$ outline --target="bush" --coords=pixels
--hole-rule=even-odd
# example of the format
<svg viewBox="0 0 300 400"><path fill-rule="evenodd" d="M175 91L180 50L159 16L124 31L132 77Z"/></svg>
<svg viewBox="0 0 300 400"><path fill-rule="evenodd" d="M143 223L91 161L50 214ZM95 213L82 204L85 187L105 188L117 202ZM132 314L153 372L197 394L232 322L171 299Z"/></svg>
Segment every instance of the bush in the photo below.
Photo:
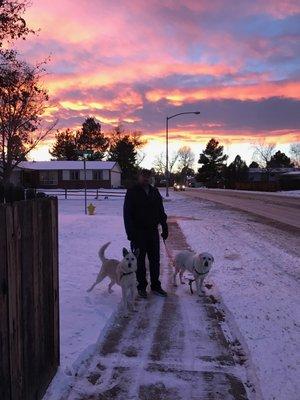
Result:
<svg viewBox="0 0 300 400"><path fill-rule="evenodd" d="M25 192L23 187L19 186L15 186L14 184L10 183L4 184L2 181L0 184L0 203L4 203L4 201L7 203L12 203L16 201L20 201L25 199Z"/></svg>
<svg viewBox="0 0 300 400"><path fill-rule="evenodd" d="M36 198L47 198L48 196L43 192L37 192L36 194Z"/></svg>
<svg viewBox="0 0 300 400"><path fill-rule="evenodd" d="M36 197L36 193L34 189L30 188L28 190L27 188L26 195L26 199L35 199Z"/></svg>

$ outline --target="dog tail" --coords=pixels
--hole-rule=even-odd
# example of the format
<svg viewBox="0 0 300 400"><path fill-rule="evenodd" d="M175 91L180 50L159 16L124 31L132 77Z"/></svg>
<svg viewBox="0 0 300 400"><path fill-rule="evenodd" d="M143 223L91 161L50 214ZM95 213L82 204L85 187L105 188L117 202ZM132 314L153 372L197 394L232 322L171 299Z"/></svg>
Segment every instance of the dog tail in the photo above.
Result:
<svg viewBox="0 0 300 400"><path fill-rule="evenodd" d="M99 257L102 262L106 261L108 259L105 256L105 251L110 244L112 242L107 242L107 243L103 245L100 249L98 253Z"/></svg>

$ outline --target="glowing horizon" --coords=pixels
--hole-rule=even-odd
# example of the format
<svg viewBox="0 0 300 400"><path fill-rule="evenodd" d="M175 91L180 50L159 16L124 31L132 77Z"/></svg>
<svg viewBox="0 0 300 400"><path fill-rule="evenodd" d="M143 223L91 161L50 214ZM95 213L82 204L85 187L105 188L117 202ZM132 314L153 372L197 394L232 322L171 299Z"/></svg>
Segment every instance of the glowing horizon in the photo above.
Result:
<svg viewBox="0 0 300 400"><path fill-rule="evenodd" d="M226 3L219 0L185 1L168 0L164 1L150 0L146 3L136 0L82 0L75 3L70 0L62 0L58 3L48 0L41 2L33 0L26 17L30 26L41 29L40 33L21 44L20 49L24 58L30 61L40 60L52 54L44 84L49 90L52 106L46 113L47 120L59 119L59 129L79 127L87 116L98 118L106 132L121 121L129 130L141 130L149 141L145 149L151 156L146 157L145 164L150 164L154 153L164 152L164 135L165 117L186 110L201 110L201 116L189 116L172 120L171 131L171 146L174 150L182 145L190 145L197 155L210 137L216 137L228 150L231 157L239 148L248 162L251 158L253 142L264 138L269 142L277 143L279 148L288 152L289 143L300 141L300 3L293 0L246 0L240 3L230 0ZM31 155L37 159L47 156L46 146L51 146L51 138Z"/></svg>

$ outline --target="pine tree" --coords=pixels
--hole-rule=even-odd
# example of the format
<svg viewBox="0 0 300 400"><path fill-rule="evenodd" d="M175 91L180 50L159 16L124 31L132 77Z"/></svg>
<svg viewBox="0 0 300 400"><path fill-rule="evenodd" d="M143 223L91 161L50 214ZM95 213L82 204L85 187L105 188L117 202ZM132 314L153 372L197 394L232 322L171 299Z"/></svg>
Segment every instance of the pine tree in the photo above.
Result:
<svg viewBox="0 0 300 400"><path fill-rule="evenodd" d="M225 177L226 187L234 189L236 188L236 183L241 182L245 182L248 178L248 172L249 170L247 165L245 161L243 161L239 155L237 155L234 160L225 170Z"/></svg>
<svg viewBox="0 0 300 400"><path fill-rule="evenodd" d="M255 161L252 161L249 166L249 168L259 168L259 164Z"/></svg>
<svg viewBox="0 0 300 400"><path fill-rule="evenodd" d="M121 126L117 126L111 134L110 143L110 147L108 153L108 159L118 162L122 171L122 179L126 186L126 184L133 180L138 170L138 149L142 147L145 142L141 138L141 134L137 132L130 133L125 131Z"/></svg>
<svg viewBox="0 0 300 400"><path fill-rule="evenodd" d="M203 182L206 186L211 187L216 187L224 181L224 168L226 167L225 162L228 158L228 155L223 154L224 148L223 146L219 145L219 143L216 139L212 138L207 144L206 148L200 155L198 163L203 165L198 170L198 181Z"/></svg>
<svg viewBox="0 0 300 400"><path fill-rule="evenodd" d="M84 122L81 130L77 132L76 139L77 148L79 152L83 152L86 150L91 150L94 152L89 156L89 160L102 160L104 157L109 145L109 140L104 135L101 130L101 124L93 118L89 117Z"/></svg>
<svg viewBox="0 0 300 400"><path fill-rule="evenodd" d="M284 153L279 150L271 157L271 158L267 165L268 168L285 168L293 167L293 163L292 163L290 158Z"/></svg>
<svg viewBox="0 0 300 400"><path fill-rule="evenodd" d="M50 152L53 157L58 160L78 160L79 156L76 141L76 137L74 133L69 129L65 131L58 131L55 137L55 142Z"/></svg>
<svg viewBox="0 0 300 400"><path fill-rule="evenodd" d="M101 131L101 125L93 118L88 117L84 122L81 129L74 133L69 129L57 133L55 142L50 152L53 157L59 160L78 160L81 154L88 150L92 151L91 155L89 155L89 160L102 160L104 157L109 145L109 140Z"/></svg>

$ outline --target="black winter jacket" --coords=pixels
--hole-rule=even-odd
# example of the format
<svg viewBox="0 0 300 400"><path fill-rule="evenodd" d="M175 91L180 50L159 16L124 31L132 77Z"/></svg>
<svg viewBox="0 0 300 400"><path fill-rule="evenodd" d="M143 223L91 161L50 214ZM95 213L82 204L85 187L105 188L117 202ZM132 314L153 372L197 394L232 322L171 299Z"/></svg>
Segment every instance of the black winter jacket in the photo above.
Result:
<svg viewBox="0 0 300 400"><path fill-rule="evenodd" d="M168 232L167 220L167 216L165 213L161 196L157 188L150 186L149 193L147 195L143 187L138 184L127 190L125 198L124 207L124 222L128 240L135 240L143 231L146 232L157 229L158 225L161 224L163 231Z"/></svg>

